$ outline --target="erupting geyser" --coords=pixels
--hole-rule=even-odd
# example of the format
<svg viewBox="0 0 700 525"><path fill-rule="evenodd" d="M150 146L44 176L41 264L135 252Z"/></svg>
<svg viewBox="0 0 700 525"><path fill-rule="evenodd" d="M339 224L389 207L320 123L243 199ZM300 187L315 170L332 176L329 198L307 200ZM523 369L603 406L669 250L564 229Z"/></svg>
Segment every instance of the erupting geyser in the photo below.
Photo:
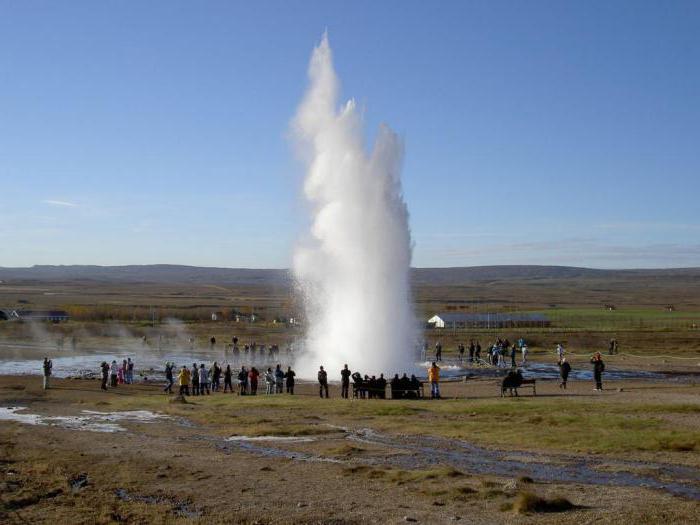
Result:
<svg viewBox="0 0 700 525"><path fill-rule="evenodd" d="M335 378L344 363L363 373L391 373L406 369L414 357L415 327L409 294L409 275L411 247L407 208L403 198L400 177L403 149L399 137L386 126L380 126L372 152L366 152L361 119L353 99L338 107L339 82L333 67L331 51L326 34L313 53L309 67L310 86L293 122L293 132L300 145L302 157L308 168L303 191L313 213L309 236L294 253L293 270L304 298L307 334L304 352L297 364L299 375L311 378L322 364L328 370L330 378Z"/></svg>

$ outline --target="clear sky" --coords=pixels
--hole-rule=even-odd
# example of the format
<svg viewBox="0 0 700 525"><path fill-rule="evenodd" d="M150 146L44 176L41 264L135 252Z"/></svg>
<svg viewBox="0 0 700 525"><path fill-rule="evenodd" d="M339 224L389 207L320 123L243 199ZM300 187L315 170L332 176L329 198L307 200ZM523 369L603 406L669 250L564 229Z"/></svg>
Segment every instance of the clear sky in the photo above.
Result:
<svg viewBox="0 0 700 525"><path fill-rule="evenodd" d="M560 264L599 267L700 266L700 2L590 1L351 1L69 1L0 0L0 267L45 264L132 264L165 263L236 267L287 267L295 241L306 226L306 212L300 198L301 169L289 140L289 124L304 91L308 58L327 27L345 97L354 97L363 107L370 142L380 122L386 122L405 139L404 191L410 212L415 266L452 266L494 264Z"/></svg>

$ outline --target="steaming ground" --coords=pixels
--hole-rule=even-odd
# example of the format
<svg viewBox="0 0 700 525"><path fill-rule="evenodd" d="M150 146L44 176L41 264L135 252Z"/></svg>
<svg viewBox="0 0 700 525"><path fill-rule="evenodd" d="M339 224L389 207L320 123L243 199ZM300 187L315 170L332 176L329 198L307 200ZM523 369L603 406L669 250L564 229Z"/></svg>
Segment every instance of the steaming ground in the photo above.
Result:
<svg viewBox="0 0 700 525"><path fill-rule="evenodd" d="M415 324L409 300L409 274L411 247L407 208L402 195L400 176L403 148L398 136L386 126L380 127L372 152L365 151L362 120L353 99L339 107L339 80L334 70L328 38L324 35L321 44L314 50L309 67L309 87L292 125L307 172L304 184L304 195L309 205L312 221L307 237L294 253L293 270L304 299L308 329L306 344L307 356L297 364L300 375L310 377L322 363L330 370L340 369L345 362L371 374L400 369L415 346Z"/></svg>

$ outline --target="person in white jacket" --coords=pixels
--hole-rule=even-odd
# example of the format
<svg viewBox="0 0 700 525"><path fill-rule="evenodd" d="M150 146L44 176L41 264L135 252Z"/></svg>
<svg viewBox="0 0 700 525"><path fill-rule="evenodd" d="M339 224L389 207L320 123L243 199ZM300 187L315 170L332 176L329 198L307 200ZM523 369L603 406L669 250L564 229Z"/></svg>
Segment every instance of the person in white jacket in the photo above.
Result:
<svg viewBox="0 0 700 525"><path fill-rule="evenodd" d="M118 383L117 384L118 372L118 366L116 360L113 360L110 366L110 383L111 387L116 387Z"/></svg>
<svg viewBox="0 0 700 525"><path fill-rule="evenodd" d="M208 371L203 363L200 366L198 374L199 374L199 383L200 395L204 395L206 390L206 394L210 394L209 383L209 376Z"/></svg>
<svg viewBox="0 0 700 525"><path fill-rule="evenodd" d="M558 361L561 361L564 356L565 352L563 345L560 342L558 345L557 343L556 352L558 357Z"/></svg>
<svg viewBox="0 0 700 525"><path fill-rule="evenodd" d="M271 368L268 368L265 374L266 390L266 394L273 394L275 390L276 383L276 379L273 373Z"/></svg>

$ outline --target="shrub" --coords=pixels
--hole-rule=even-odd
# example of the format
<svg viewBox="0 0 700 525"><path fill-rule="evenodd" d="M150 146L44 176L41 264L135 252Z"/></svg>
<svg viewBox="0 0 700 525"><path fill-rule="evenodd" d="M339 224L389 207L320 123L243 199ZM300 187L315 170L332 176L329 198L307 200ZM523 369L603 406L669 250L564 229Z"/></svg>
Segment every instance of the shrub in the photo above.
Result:
<svg viewBox="0 0 700 525"><path fill-rule="evenodd" d="M513 505L513 510L518 513L545 512L562 512L574 509L575 507L570 501L565 498L559 497L549 500L539 496L531 492L521 492L517 497Z"/></svg>

